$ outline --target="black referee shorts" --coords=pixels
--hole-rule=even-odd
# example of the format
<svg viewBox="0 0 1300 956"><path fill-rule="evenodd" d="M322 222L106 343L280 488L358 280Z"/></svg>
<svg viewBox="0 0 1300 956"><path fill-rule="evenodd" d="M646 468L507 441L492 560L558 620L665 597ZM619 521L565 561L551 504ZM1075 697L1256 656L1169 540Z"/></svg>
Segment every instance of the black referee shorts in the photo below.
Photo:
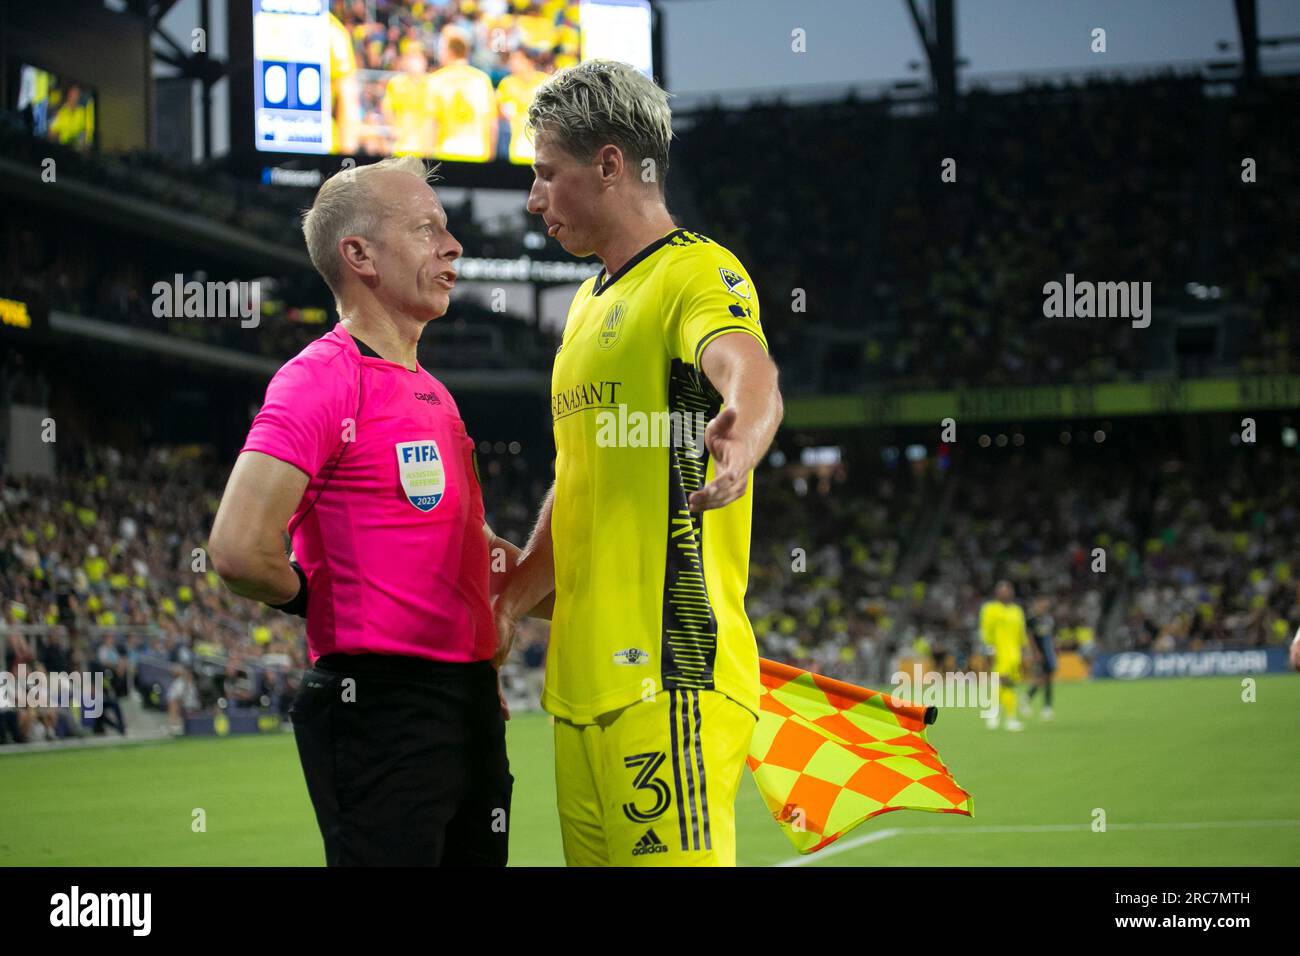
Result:
<svg viewBox="0 0 1300 956"><path fill-rule="evenodd" d="M305 675L290 712L301 762L324 842L327 866L394 865L505 866L508 854L508 822L513 781L508 764L496 673L488 661L458 665L401 656L367 655L324 655Z"/></svg>

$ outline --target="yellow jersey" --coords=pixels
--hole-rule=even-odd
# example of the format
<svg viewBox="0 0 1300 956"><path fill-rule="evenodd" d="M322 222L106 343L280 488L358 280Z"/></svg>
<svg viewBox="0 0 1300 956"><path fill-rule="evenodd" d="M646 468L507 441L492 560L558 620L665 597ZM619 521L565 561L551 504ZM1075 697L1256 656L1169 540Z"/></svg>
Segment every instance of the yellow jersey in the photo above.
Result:
<svg viewBox="0 0 1300 956"><path fill-rule="evenodd" d="M88 107L85 103L74 106L62 106L49 124L49 138L63 145L85 147L90 145L93 137L93 107Z"/></svg>
<svg viewBox="0 0 1300 956"><path fill-rule="evenodd" d="M329 62L331 93L331 127L332 133L331 150L336 153L342 150L339 116L349 106L342 101L341 91L343 82L355 75L357 67L352 39L344 25L331 12L328 16L329 48Z"/></svg>
<svg viewBox="0 0 1300 956"><path fill-rule="evenodd" d="M454 62L435 71L428 78L435 120L434 154L437 158L455 161L486 161L494 158L497 108L495 90L487 73L463 62Z"/></svg>
<svg viewBox="0 0 1300 956"><path fill-rule="evenodd" d="M542 703L549 713L580 724L667 690L717 690L757 715L759 682L757 647L743 604L748 575L753 480L742 498L723 508L691 514L687 497L714 477L714 466L703 442L704 425L721 411L721 397L699 370L704 347L721 335L739 331L754 336L766 348L756 293L735 255L701 235L678 228L641 251L611 277L603 272L582 284L571 306L553 370L551 400L557 459L551 522L556 592Z"/></svg>
<svg viewBox="0 0 1300 956"><path fill-rule="evenodd" d="M998 663L1009 665L1019 661L1027 635L1024 611L1018 604L993 600L985 603L980 610L980 628L983 641L994 648Z"/></svg>
<svg viewBox="0 0 1300 956"><path fill-rule="evenodd" d="M411 155L427 157L434 153L436 113L429 75L414 75L403 72L391 78L386 85L384 97L384 108L392 113L395 136L392 148L393 155Z"/></svg>
<svg viewBox="0 0 1300 956"><path fill-rule="evenodd" d="M537 89L548 78L545 73L535 70L523 75L509 75L503 78L498 85L497 96L501 112L510 126L509 159L512 163L531 164L536 157L534 145L526 134L527 111L533 100Z"/></svg>

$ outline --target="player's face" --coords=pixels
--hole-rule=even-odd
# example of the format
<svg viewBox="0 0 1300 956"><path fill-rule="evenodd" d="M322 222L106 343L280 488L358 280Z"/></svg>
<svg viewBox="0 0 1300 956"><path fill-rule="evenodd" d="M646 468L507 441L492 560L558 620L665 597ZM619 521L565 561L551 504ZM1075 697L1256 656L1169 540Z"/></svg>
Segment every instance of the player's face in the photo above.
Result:
<svg viewBox="0 0 1300 956"><path fill-rule="evenodd" d="M536 157L533 164L535 180L529 195L527 206L528 211L542 217L547 227L547 235L556 239L567 252L578 257L590 256L595 250L594 231L598 221L596 201L600 193L600 173L596 161L583 162L555 144L548 133L540 133L535 140Z"/></svg>
<svg viewBox="0 0 1300 956"><path fill-rule="evenodd" d="M447 312L456 277L453 263L463 254L463 248L448 230L446 213L432 188L417 177L397 172L387 172L381 187L383 204L387 211L386 226L375 246L378 294L394 311L425 321L436 319Z"/></svg>
<svg viewBox="0 0 1300 956"><path fill-rule="evenodd" d="M407 53L403 58L403 66L407 73L414 74L424 74L427 70L427 60L422 51L415 50Z"/></svg>

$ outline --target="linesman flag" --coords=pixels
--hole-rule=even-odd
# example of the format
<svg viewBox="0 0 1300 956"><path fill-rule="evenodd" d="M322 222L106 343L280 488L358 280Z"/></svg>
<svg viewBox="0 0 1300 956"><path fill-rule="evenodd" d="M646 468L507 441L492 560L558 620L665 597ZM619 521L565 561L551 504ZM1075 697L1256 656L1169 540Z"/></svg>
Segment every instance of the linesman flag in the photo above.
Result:
<svg viewBox="0 0 1300 956"><path fill-rule="evenodd" d="M908 703L892 696L807 672L789 665L761 659L760 715L749 750L748 764L769 810L799 853L811 853L825 847L867 819L892 810L909 809L973 815L973 797L958 786L925 736L925 726L934 721L937 709Z"/></svg>

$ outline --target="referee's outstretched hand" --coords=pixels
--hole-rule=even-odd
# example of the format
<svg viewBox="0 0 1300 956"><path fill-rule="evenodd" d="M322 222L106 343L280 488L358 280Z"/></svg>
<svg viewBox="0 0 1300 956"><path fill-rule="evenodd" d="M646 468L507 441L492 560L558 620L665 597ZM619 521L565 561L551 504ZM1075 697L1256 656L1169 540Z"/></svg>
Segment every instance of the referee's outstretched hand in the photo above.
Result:
<svg viewBox="0 0 1300 956"><path fill-rule="evenodd" d="M738 415L734 407L728 407L712 420L705 429L704 444L714 462L714 479L689 496L690 511L700 511L724 507L741 497L747 488L749 475L754 463L749 441L736 428Z"/></svg>

